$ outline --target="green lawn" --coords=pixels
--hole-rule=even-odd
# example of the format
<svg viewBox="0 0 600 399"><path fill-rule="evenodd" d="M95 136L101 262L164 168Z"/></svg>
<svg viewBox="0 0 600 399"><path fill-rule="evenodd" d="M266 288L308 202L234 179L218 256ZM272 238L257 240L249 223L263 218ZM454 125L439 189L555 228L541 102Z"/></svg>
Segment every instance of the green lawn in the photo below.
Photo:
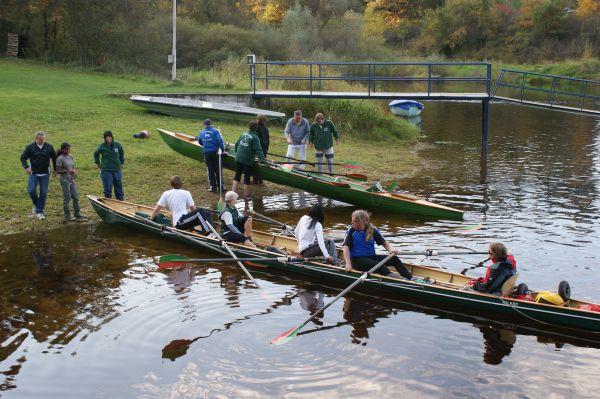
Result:
<svg viewBox="0 0 600 399"><path fill-rule="evenodd" d="M47 218L44 222L27 217L32 205L26 190L27 177L20 164L19 157L26 144L33 141L36 130L46 130L48 142L58 149L64 140L72 144L72 152L79 172L77 182L84 214L97 218L85 199L85 194L101 195L102 188L98 170L93 162L92 152L102 140L104 130L112 130L115 140L123 144L125 151L124 184L126 200L153 205L162 191L168 188L169 177L174 174L183 176L185 188L191 191L198 205L214 205L216 198L206 192L207 181L204 166L175 153L161 140L155 129L159 127L194 134L202 127L200 122L148 113L127 100L127 92L215 92L213 89L138 76L120 76L96 73L60 66L52 66L11 59L0 59L0 138L7 146L4 157L0 157L0 204L3 210L0 219L1 235L34 229L49 229L62 224L62 197L58 178L52 178L46 208ZM382 144L355 140L342 136L342 144L336 148L336 161L353 160L364 162L360 173L370 173L385 180L391 180L414 169L419 160L410 153L411 146L402 147L388 160L377 157L355 158L357 153L364 154L374 153ZM281 126L271 126L271 153L285 153L285 146ZM217 123L227 141L235 142L246 126ZM291 189L268 183L263 187L252 187L256 194L281 193ZM143 129L149 130L152 134L149 140L136 140L131 135ZM225 170L225 181L229 188L232 174Z"/></svg>

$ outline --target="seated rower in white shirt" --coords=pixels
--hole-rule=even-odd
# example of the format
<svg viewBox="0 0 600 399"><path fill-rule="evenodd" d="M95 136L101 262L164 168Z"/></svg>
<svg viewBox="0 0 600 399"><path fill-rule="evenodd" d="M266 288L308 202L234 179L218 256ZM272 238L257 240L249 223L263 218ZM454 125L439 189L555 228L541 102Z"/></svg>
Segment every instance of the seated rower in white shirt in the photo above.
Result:
<svg viewBox="0 0 600 399"><path fill-rule="evenodd" d="M308 215L304 215L299 221L295 230L295 234L298 241L298 250L304 258L313 257L324 256L329 264L337 261L337 252L335 247L335 243L332 239L324 240L323 233L324 211L322 205L316 204L311 207Z"/></svg>
<svg viewBox="0 0 600 399"><path fill-rule="evenodd" d="M153 220L162 208L168 208L172 215L172 222L173 226L179 229L189 230L196 226L200 226L203 234L208 235L211 231L208 225L209 221L204 218L206 217L210 218L210 214L206 215L200 208L196 208L190 192L186 190L181 189L182 185L182 179L177 175L171 177L170 182L172 189L163 192L149 219Z"/></svg>

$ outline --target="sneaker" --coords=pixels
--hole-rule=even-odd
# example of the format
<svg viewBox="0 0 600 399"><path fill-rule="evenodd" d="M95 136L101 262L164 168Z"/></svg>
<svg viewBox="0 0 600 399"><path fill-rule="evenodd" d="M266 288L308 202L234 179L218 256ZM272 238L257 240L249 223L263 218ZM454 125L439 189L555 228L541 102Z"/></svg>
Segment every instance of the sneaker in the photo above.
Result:
<svg viewBox="0 0 600 399"><path fill-rule="evenodd" d="M40 220L44 220L46 218L44 214L42 213L37 213L37 218Z"/></svg>
<svg viewBox="0 0 600 399"><path fill-rule="evenodd" d="M80 221L85 221L89 219L86 216L82 215L76 215L75 218L75 220Z"/></svg>
<svg viewBox="0 0 600 399"><path fill-rule="evenodd" d="M31 211L31 212L28 213L28 217L35 217L37 214L36 208L34 206Z"/></svg>
<svg viewBox="0 0 600 399"><path fill-rule="evenodd" d="M65 222L75 222L76 220L76 218L69 215L65 217Z"/></svg>

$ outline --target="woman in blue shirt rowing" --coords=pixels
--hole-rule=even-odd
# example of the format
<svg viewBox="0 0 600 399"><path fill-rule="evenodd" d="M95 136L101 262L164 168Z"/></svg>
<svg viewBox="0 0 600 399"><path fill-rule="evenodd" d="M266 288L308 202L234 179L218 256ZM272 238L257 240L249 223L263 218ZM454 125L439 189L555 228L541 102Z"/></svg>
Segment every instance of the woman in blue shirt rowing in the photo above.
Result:
<svg viewBox="0 0 600 399"><path fill-rule="evenodd" d="M384 259L387 255L375 255L375 244L381 245L391 254L397 255L398 251L392 247L390 243L384 239L379 230L370 223L369 216L365 210L357 210L352 213L352 225L347 231L343 246L343 252L346 271L354 270L368 271L378 263ZM397 256L392 256L386 264L381 266L376 272L385 276L396 277L402 276L407 279L411 279L412 275L404 266L401 261ZM399 274L391 272L387 266L393 266L397 270Z"/></svg>

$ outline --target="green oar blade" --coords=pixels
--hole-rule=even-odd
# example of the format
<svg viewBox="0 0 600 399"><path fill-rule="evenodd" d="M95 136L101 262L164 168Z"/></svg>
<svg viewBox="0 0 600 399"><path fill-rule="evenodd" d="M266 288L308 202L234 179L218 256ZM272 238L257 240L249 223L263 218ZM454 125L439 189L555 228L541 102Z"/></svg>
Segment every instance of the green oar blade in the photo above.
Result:
<svg viewBox="0 0 600 399"><path fill-rule="evenodd" d="M355 161L347 161L340 164L340 165L347 168L360 168L361 166L361 164Z"/></svg>
<svg viewBox="0 0 600 399"><path fill-rule="evenodd" d="M179 255L172 254L168 255L164 255L159 258L158 267L161 268L173 268L183 266L188 263L188 258Z"/></svg>
<svg viewBox="0 0 600 399"><path fill-rule="evenodd" d="M347 177L355 180L362 181L368 181L368 176L367 176L363 174L354 174L348 173L350 174L346 174Z"/></svg>

